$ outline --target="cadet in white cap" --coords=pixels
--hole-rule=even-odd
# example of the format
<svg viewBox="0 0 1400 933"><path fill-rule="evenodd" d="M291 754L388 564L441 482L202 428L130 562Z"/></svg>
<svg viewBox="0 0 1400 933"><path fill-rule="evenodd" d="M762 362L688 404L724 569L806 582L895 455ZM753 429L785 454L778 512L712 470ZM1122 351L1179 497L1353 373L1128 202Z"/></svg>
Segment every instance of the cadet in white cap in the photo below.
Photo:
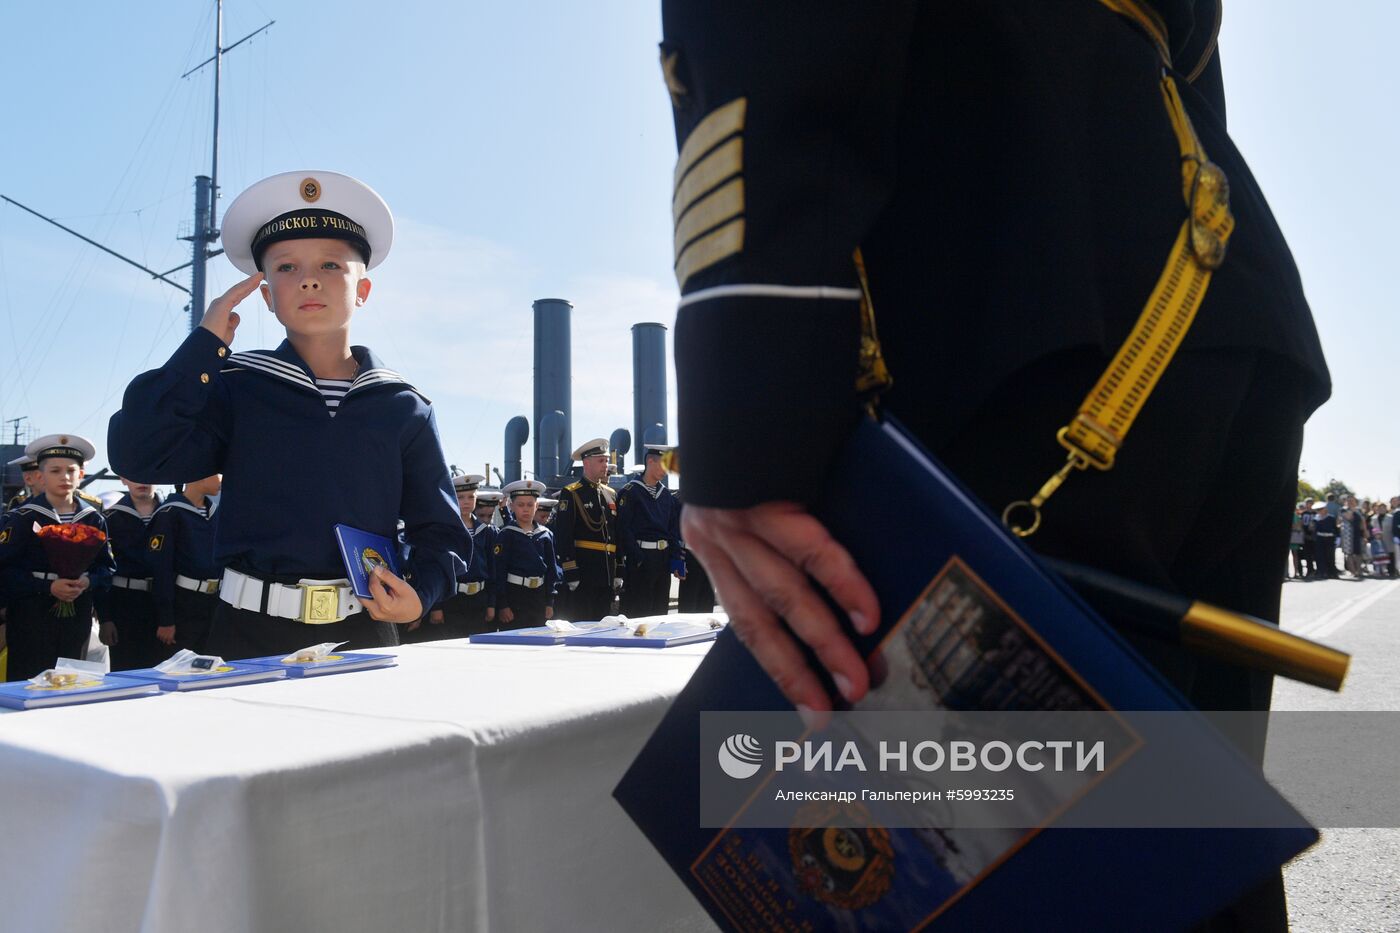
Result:
<svg viewBox="0 0 1400 933"><path fill-rule="evenodd" d="M8 600L7 635L9 654L7 675L10 680L28 679L53 666L58 657L81 659L91 634L93 591L108 587L115 566L106 540L107 526L101 510L76 496L84 464L96 454L91 441L76 435L47 435L28 444L25 454L35 459L43 476L44 491L27 499L9 516L0 535L0 586ZM102 539L83 571L59 577L44 547L38 529L57 525L87 526L100 532Z"/></svg>
<svg viewBox="0 0 1400 933"><path fill-rule="evenodd" d="M458 474L452 480L460 514L473 540L472 556L464 571L458 575L454 592L432 609L425 623L410 625L407 629L407 641L413 643L452 638L460 638L495 629L494 618L492 575L496 530L489 522L478 519L475 513L477 492L486 479L480 474Z"/></svg>
<svg viewBox="0 0 1400 933"><path fill-rule="evenodd" d="M618 498L618 537L626 562L622 612L632 618L666 614L669 610L670 578L683 579L686 573L679 527L680 503L666 486L663 456L673 448L662 445L647 444L645 453L643 474L625 484Z"/></svg>
<svg viewBox="0 0 1400 933"><path fill-rule="evenodd" d="M582 464L582 479L569 484L561 490L552 523L567 592L566 599L569 618L576 621L597 620L613 612L619 569L616 538L616 492L607 484L609 443L601 437L590 440L573 451L572 458Z"/></svg>
<svg viewBox="0 0 1400 933"><path fill-rule="evenodd" d="M15 467L19 470L21 478L21 486L12 498L6 503L5 510L9 511L17 507L27 499L41 491L41 475L39 471L37 462L27 454L22 455L8 462L7 466Z"/></svg>
<svg viewBox="0 0 1400 933"><path fill-rule="evenodd" d="M503 628L538 626L553 616L553 602L558 583L554 539L550 531L533 523L538 500L546 488L542 481L521 479L506 485L502 492L510 498L515 522L500 529L495 547L495 588L498 620Z"/></svg>
<svg viewBox="0 0 1400 933"><path fill-rule="evenodd" d="M365 184L337 172L305 171L276 175L254 184L230 205L223 222L223 243L230 262L250 276L211 303L198 327L164 366L133 380L108 431L112 467L124 476L155 483L186 483L218 472L224 475L214 558L225 567L209 650L231 659L287 653L316 642L345 641L351 649L392 645L398 638L389 623L412 623L451 593L472 545L457 509L430 401L366 347L350 345L350 321L372 293L367 271L386 259L393 237L393 219L382 199ZM372 600L358 600L348 585L333 529L337 522L394 540L402 518L410 551L403 579L380 567L371 582ZM257 289L288 335L277 349L228 352L240 319L235 307ZM276 485L265 482L267 464L289 464Z"/></svg>
<svg viewBox="0 0 1400 933"><path fill-rule="evenodd" d="M498 527L500 523L496 521L498 510L503 498L500 490L494 487L480 486L477 491L474 513L480 522Z"/></svg>

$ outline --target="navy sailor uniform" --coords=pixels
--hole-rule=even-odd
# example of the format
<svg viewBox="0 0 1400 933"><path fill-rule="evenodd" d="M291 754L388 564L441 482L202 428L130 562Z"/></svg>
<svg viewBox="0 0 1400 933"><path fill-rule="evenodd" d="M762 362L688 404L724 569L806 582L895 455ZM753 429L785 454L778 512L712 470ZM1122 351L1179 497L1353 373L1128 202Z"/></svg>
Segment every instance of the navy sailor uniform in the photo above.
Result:
<svg viewBox="0 0 1400 933"><path fill-rule="evenodd" d="M546 621L545 610L552 606L558 583L554 535L546 528L536 526L533 531L527 532L517 524L510 524L497 531L494 549L494 597L498 615L497 620L504 627L518 628L542 625ZM509 624L500 620L499 613L509 607L515 616Z"/></svg>
<svg viewBox="0 0 1400 933"><path fill-rule="evenodd" d="M122 409L110 419L108 451L113 469L125 476L155 483L189 482L218 472L224 475L214 552L216 563L255 579L252 591L263 595L261 610L221 605L210 650L235 658L291 651L314 642L348 640L352 648L392 645L398 641L390 625L377 623L342 591L338 597L349 613L343 621L313 627L268 614L269 582L344 580L345 572L332 527L338 522L394 540L400 518L411 550L404 574L426 608L448 595L473 546L457 509L430 401L362 345L350 348L360 370L332 416L309 368L287 340L276 349L231 353L220 338L200 327L186 339L164 366L136 377L126 390Z"/></svg>
<svg viewBox="0 0 1400 933"><path fill-rule="evenodd" d="M679 526L679 502L662 481L650 487L638 478L625 485L618 497L617 525L619 541L626 560L625 583L621 603L621 611L631 618L664 614L668 612L671 574L683 560Z"/></svg>
<svg viewBox="0 0 1400 933"><path fill-rule="evenodd" d="M496 622L486 622L486 610L494 605L494 548L498 531L488 522L482 522L473 515L467 523L473 542L471 559L457 579L454 592L435 608L443 612L445 621L435 626L426 621L407 636L406 641L414 642L467 637L475 633L497 630Z"/></svg>
<svg viewBox="0 0 1400 933"><path fill-rule="evenodd" d="M163 503L150 521L147 548L153 568L154 606L158 627L175 626L175 646L204 653L219 600L217 594L222 568L214 559L214 508L194 504L186 495L176 492Z"/></svg>
<svg viewBox="0 0 1400 933"><path fill-rule="evenodd" d="M152 515L142 515L135 506L131 495L127 493L104 512L115 565L111 588L94 594L95 608L100 621L114 623L117 641L108 648L112 671L150 667L164 659L170 652L156 640L156 625L152 591L153 568L149 559L148 525L163 500L156 494Z"/></svg>
<svg viewBox="0 0 1400 933"><path fill-rule="evenodd" d="M88 566L89 588L73 602L73 616L57 616L53 611L57 600L51 594L51 570L42 544L34 532L34 526L80 523L108 532L101 510L75 496L75 512L62 515L56 513L42 493L29 498L9 514L0 536L0 585L8 600L7 641L9 650L7 676L10 681L28 679L53 666L59 657L82 659L92 630L93 599L95 592L108 587L115 567L109 543L104 543Z"/></svg>

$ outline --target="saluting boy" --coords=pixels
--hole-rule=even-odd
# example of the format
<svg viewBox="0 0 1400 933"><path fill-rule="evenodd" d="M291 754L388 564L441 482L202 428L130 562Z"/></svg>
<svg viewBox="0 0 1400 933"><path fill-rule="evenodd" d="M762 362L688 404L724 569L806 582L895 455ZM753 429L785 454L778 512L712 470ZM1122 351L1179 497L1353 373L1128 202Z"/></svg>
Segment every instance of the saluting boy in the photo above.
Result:
<svg viewBox="0 0 1400 933"><path fill-rule="evenodd" d="M133 379L109 428L110 457L116 471L146 481L178 484L221 472L224 479L215 539L216 559L225 568L209 651L231 659L285 653L319 642L348 642L351 649L395 645L392 623L412 623L450 592L472 544L457 511L430 401L367 348L349 344L350 319L372 293L367 271L383 261L392 243L393 221L387 205L368 185L332 171L282 173L258 182L238 197L225 214L222 236L227 257L249 277L211 303L200 324L164 366ZM358 601L348 583L333 528L338 522L394 540L400 518L411 550L403 579L380 567L371 582L373 599ZM241 318L234 308L257 289L288 335L276 350L228 351ZM284 465L279 483L266 482L267 464Z"/></svg>
<svg viewBox="0 0 1400 933"><path fill-rule="evenodd" d="M104 541L85 571L78 576L61 578L52 569L35 526L82 524L108 531L100 510L77 496L78 484L84 475L83 464L96 453L90 441L76 435L48 435L29 444L25 452L37 461L44 491L27 499L10 514L0 535L0 580L8 599L7 636L9 650L7 674L9 681L30 679L53 666L59 657L82 659L92 631L92 591L108 587L114 568L110 546Z"/></svg>
<svg viewBox="0 0 1400 933"><path fill-rule="evenodd" d="M553 535L549 530L535 525L534 518L538 498L546 488L541 481L521 479L504 486L503 492L510 500L514 522L499 529L495 550L495 596L497 617L503 628L539 626L553 616L553 601L558 581Z"/></svg>

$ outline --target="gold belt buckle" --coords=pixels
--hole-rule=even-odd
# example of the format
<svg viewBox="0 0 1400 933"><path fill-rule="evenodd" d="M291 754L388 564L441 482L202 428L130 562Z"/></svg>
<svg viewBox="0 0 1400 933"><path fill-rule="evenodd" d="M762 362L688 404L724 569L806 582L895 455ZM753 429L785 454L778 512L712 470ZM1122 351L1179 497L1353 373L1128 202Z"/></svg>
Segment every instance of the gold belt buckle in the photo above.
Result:
<svg viewBox="0 0 1400 933"><path fill-rule="evenodd" d="M303 598L300 622L313 625L336 623L344 618L338 615L339 604L338 587L334 585L313 585L303 587Z"/></svg>
<svg viewBox="0 0 1400 933"><path fill-rule="evenodd" d="M657 542L657 549L664 551L668 546L668 541L663 539Z"/></svg>
<svg viewBox="0 0 1400 933"><path fill-rule="evenodd" d="M543 585L543 577L527 577L525 580L525 588L532 589L538 588Z"/></svg>
<svg viewBox="0 0 1400 933"><path fill-rule="evenodd" d="M219 592L221 580L208 580L201 582L200 591L209 594L215 594Z"/></svg>

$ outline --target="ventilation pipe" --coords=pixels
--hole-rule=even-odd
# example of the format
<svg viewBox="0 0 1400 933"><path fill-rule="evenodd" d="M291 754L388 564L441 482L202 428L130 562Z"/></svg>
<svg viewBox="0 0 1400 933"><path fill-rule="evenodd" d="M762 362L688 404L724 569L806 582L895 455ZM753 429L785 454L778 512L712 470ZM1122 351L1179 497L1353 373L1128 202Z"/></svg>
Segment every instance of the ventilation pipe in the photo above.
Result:
<svg viewBox="0 0 1400 933"><path fill-rule="evenodd" d="M659 323L639 323L632 326L633 346L634 407L634 435L639 441L635 454L635 463L642 464L645 458L645 443L665 444L667 440L667 387L665 347L666 327Z"/></svg>
<svg viewBox="0 0 1400 933"><path fill-rule="evenodd" d="M529 422L524 416L518 415L509 420L505 427L504 440L505 482L509 483L520 479L522 472L522 449L529 438ZM486 482L490 483L489 471Z"/></svg>
<svg viewBox="0 0 1400 933"><path fill-rule="evenodd" d="M535 456L535 476L552 478L558 475L560 453L565 456L572 451L571 364L571 319L572 305L567 299L538 299L533 303L534 317L534 401L533 422L537 429ZM555 442L554 433L545 438L544 419L555 412L563 419ZM553 456L554 467L546 467L545 458ZM563 469L567 471L569 464L565 463Z"/></svg>

